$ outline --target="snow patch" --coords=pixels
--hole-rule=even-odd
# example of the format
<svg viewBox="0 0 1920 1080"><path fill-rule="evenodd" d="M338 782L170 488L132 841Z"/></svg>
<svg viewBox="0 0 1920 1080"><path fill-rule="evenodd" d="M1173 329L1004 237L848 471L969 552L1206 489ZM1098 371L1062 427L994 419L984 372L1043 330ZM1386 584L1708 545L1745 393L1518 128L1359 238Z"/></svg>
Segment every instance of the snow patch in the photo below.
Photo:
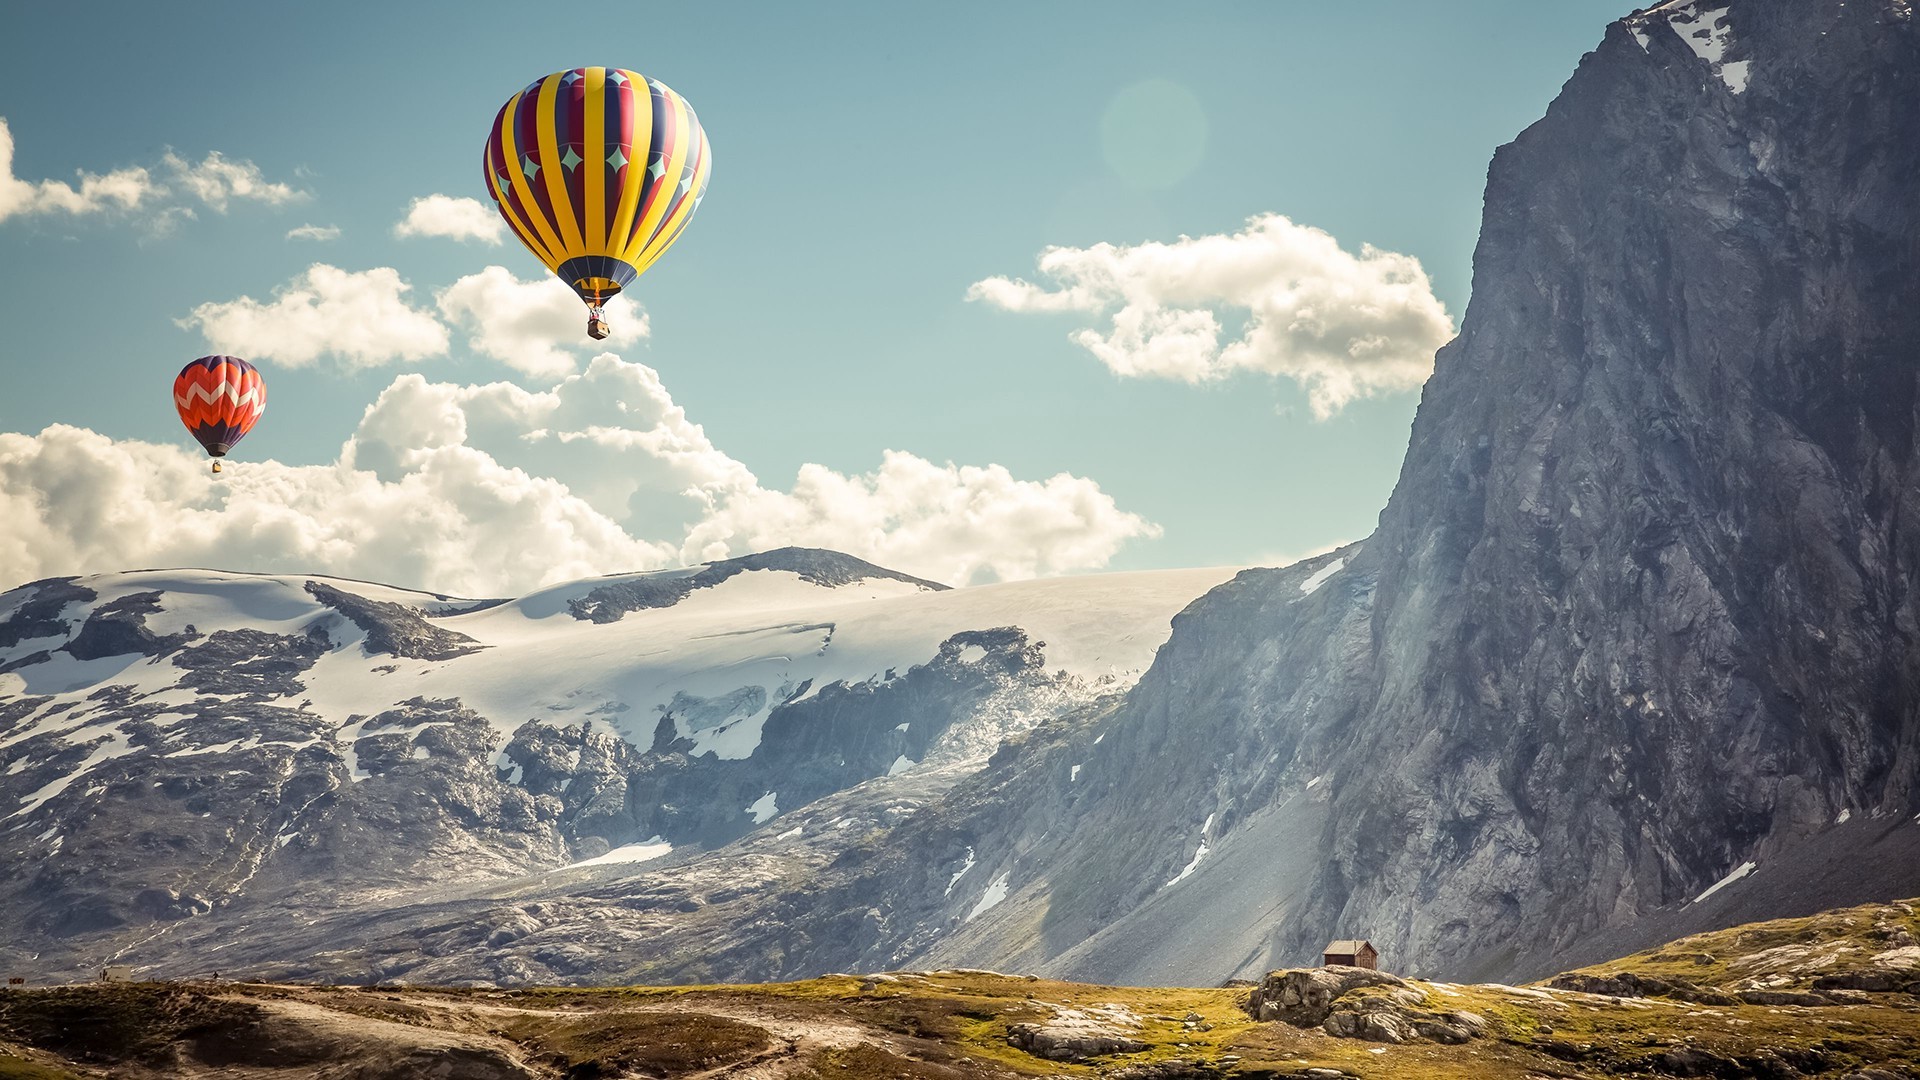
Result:
<svg viewBox="0 0 1920 1080"><path fill-rule="evenodd" d="M1172 879L1165 883L1165 888L1174 885L1192 874L1210 851L1208 838L1215 816L1210 813L1202 827L1202 836L1194 855L1186 866Z"/></svg>
<svg viewBox="0 0 1920 1080"><path fill-rule="evenodd" d="M1310 576L1300 584L1300 590L1303 596L1310 596L1315 592L1329 579L1344 568L1346 561L1343 557L1333 561Z"/></svg>
<svg viewBox="0 0 1920 1080"><path fill-rule="evenodd" d="M7 817L11 818L29 814L62 792L76 780L100 764L132 752L134 748L129 737L115 724L104 732L106 736L73 771L45 785L21 799L22 806Z"/></svg>
<svg viewBox="0 0 1920 1080"><path fill-rule="evenodd" d="M1691 3L1675 10L1668 20L1668 25L1692 50L1696 55L1711 65L1718 65L1724 56L1732 31L1727 15L1729 9L1725 6L1695 14Z"/></svg>
<svg viewBox="0 0 1920 1080"><path fill-rule="evenodd" d="M427 747L416 745L413 749L411 755L412 760L425 760L431 757L431 752Z"/></svg>
<svg viewBox="0 0 1920 1080"><path fill-rule="evenodd" d="M167 753L163 756L169 758L177 758L230 752L241 745L247 739L241 738L218 744L212 744L200 747L189 747Z"/></svg>
<svg viewBox="0 0 1920 1080"><path fill-rule="evenodd" d="M956 657L956 661L961 664L975 664L985 659L988 651L982 646L975 644L971 644L962 648Z"/></svg>
<svg viewBox="0 0 1920 1080"><path fill-rule="evenodd" d="M761 797L751 804L744 808L744 812L753 815L753 823L757 825L761 824L775 816L779 813L776 798L776 792L770 790Z"/></svg>
<svg viewBox="0 0 1920 1080"><path fill-rule="evenodd" d="M981 898L965 917L965 921L969 921L1004 901L1008 894L1009 872L1004 872L991 882Z"/></svg>
<svg viewBox="0 0 1920 1080"><path fill-rule="evenodd" d="M1082 768L1080 764L1071 765L1069 783L1077 782L1077 778Z"/></svg>
<svg viewBox="0 0 1920 1080"><path fill-rule="evenodd" d="M1743 60L1723 63L1720 67L1720 76L1734 94L1741 94L1746 90L1750 76L1751 60Z"/></svg>
<svg viewBox="0 0 1920 1080"><path fill-rule="evenodd" d="M907 722L896 725L894 729L897 732L907 732L910 727L910 722Z"/></svg>
<svg viewBox="0 0 1920 1080"><path fill-rule="evenodd" d="M976 863L974 848L970 845L967 849L964 863L960 870L953 874L945 891L945 895L950 896L954 888L961 879Z"/></svg>
<svg viewBox="0 0 1920 1080"><path fill-rule="evenodd" d="M899 755L889 767L886 776L893 776L904 772L919 764L904 755Z"/></svg>
<svg viewBox="0 0 1920 1080"><path fill-rule="evenodd" d="M1693 899L1692 903L1698 903L1704 901L1722 889L1748 876L1757 869L1757 863L1749 861L1742 864Z"/></svg>
<svg viewBox="0 0 1920 1080"><path fill-rule="evenodd" d="M660 858L671 852L672 845L656 834L646 842L625 845L613 849L599 856L571 864L563 869L622 863L638 863Z"/></svg>

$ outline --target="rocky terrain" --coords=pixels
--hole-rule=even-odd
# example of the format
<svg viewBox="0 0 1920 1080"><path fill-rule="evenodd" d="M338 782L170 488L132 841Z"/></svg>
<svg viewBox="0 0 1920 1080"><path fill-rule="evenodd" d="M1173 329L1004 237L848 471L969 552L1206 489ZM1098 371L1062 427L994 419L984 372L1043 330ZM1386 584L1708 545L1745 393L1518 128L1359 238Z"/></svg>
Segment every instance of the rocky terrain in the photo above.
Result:
<svg viewBox="0 0 1920 1080"><path fill-rule="evenodd" d="M1262 1080L1737 1077L1899 1080L1920 1074L1920 916L1911 902L1852 909L1704 935L1530 986L1433 982L1343 966L1270 972L1259 984L1211 989L1144 989L1078 984L974 970L836 974L798 983L667 988L467 990L371 985L357 987L219 982L98 983L0 993L0 1077L70 1080L77 1077L452 1077L476 1080L625 1076L960 1080L964 1078L1104 1076L1127 1080Z"/></svg>
<svg viewBox="0 0 1920 1080"><path fill-rule="evenodd" d="M0 883L0 968L19 975L73 974L119 957L176 976L265 960L297 965L328 949L298 941L301 929L334 915L397 932L380 911L499 886L514 895L560 895L653 862L683 867L700 892L621 908L690 914L722 901L703 886L718 873L736 895L769 878L820 865L978 769L1007 736L1111 698L1139 676L1180 608L1232 571L1145 573L952 591L827 551L789 549L705 566L573 583L508 601L469 601L356 582L188 571L154 571L33 583L0 596L0 851L16 871ZM596 961L588 934L557 944L552 933L528 943L541 957L496 953L493 969L438 970L439 978L598 979L631 975ZM503 946L545 924L520 910L461 933L461 944ZM749 852L720 868L698 858L752 832ZM831 814L808 808L850 788Z"/></svg>

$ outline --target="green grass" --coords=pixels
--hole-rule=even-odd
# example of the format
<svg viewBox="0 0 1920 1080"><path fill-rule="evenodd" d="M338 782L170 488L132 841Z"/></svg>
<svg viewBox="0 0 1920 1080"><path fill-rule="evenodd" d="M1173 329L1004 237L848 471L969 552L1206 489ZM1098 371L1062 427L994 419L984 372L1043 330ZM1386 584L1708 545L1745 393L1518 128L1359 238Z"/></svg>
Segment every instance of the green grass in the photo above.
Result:
<svg viewBox="0 0 1920 1080"><path fill-rule="evenodd" d="M1176 1058L1217 1063L1229 1078L1328 1067L1371 1080L1521 1080L1526 1077L1670 1076L1662 1056L1683 1051L1714 1055L1733 1073L1835 1078L1874 1065L1920 1074L1920 996L1874 993L1863 1003L1819 1007L1697 1004L1661 998L1634 999L1493 986L1455 986L1410 980L1431 1012L1471 1011L1488 1021L1484 1037L1456 1046L1423 1043L1387 1046L1251 1019L1242 1011L1245 989L1142 989L979 974L936 973L872 981L846 975L777 984L572 989L346 988L273 986L95 985L32 991L0 997L0 1043L34 1048L87 1067L127 1062L161 1068L177 1054L193 1055L246 1033L249 1018L281 999L438 1032L507 1040L524 1059L578 1080L621 1075L670 1077L764 1061L815 1078L929 1080L1097 1076L1118 1066ZM1910 904L1857 908L1703 934L1586 970L1601 975L1630 971L1732 992L1758 975L1785 978L1782 988L1805 987L1823 974L1861 968L1869 957L1920 936L1920 918ZM1080 1064L1042 1060L1007 1044L1011 1026L1050 1018L1055 1007L1123 1006L1138 1016L1143 1052ZM0 1079L75 1077L55 1066L0 1055ZM1355 1001L1389 994L1377 988L1353 992Z"/></svg>

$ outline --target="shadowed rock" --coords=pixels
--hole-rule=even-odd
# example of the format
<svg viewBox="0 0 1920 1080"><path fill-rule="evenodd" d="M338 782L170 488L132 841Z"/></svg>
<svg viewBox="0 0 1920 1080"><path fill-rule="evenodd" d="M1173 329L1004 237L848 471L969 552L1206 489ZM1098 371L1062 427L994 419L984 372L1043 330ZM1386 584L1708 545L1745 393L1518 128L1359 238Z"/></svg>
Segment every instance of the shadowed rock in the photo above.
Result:
<svg viewBox="0 0 1920 1080"><path fill-rule="evenodd" d="M385 653L398 657L429 660L445 660L481 650L484 646L468 636L433 625L412 609L393 603L372 600L314 581L307 581L305 590L322 603L339 611L366 633L363 648L369 655Z"/></svg>

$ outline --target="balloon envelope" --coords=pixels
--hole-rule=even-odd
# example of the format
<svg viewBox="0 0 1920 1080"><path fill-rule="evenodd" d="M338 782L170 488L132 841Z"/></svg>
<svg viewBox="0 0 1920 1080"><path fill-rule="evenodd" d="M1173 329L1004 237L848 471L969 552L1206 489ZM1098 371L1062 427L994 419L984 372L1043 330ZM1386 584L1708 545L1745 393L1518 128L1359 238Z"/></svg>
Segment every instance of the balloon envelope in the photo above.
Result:
<svg viewBox="0 0 1920 1080"><path fill-rule="evenodd" d="M602 304L644 272L675 242L704 196L711 170L710 145L690 105L669 87L635 72L619 68L583 67L548 75L511 97L497 114L484 151L486 186L504 220L525 246L590 305Z"/></svg>
<svg viewBox="0 0 1920 1080"><path fill-rule="evenodd" d="M195 359L183 368L174 383L174 400L183 423L212 457L221 457L251 429L264 411L266 400L265 384L258 370L249 362L235 357L215 355Z"/></svg>

